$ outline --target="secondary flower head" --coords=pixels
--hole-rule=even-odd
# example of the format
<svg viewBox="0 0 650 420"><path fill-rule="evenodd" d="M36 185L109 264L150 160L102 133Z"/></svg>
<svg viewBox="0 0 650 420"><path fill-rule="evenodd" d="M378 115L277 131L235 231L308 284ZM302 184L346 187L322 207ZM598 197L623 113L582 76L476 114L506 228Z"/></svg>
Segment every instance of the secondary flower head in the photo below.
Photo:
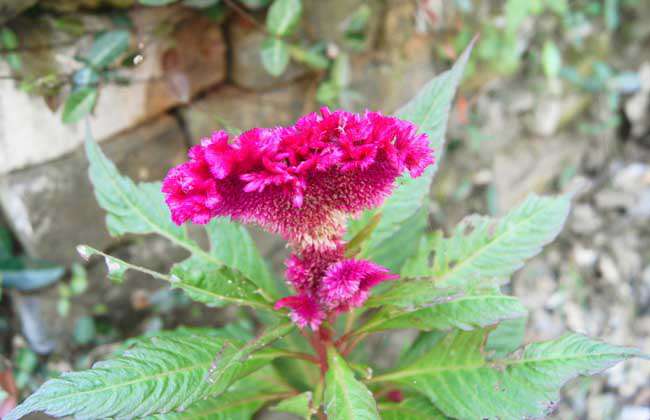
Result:
<svg viewBox="0 0 650 420"><path fill-rule="evenodd" d="M369 261L345 259L345 243L343 239L347 219L367 209L379 206L392 191L397 178L406 171L416 178L433 162L433 155L425 134L418 134L415 124L375 112L359 114L324 108L318 113L307 114L290 127L258 128L247 131L232 139L223 131L216 132L189 151L189 161L171 169L163 183L163 189L174 223L181 224L189 220L203 225L215 217L226 216L243 223L256 223L269 231L283 236L295 250L287 261L287 279L298 294L278 301L276 308L289 307L295 323L316 329L328 314L336 314L362 304L375 284L394 278L386 269Z"/></svg>
<svg viewBox="0 0 650 420"><path fill-rule="evenodd" d="M379 205L392 191L395 179L408 169L413 177L420 175L434 160L425 135L417 133L416 127L411 123L374 112L359 114L323 108L320 113L307 114L290 127L258 128L247 131L231 140L226 132L218 131L190 150L189 161L171 170L162 186L175 223L181 224L188 220L202 224L217 216L227 216L246 223L255 223L272 232L280 234L294 245L302 246L309 244L331 247L342 234L348 216Z"/></svg>

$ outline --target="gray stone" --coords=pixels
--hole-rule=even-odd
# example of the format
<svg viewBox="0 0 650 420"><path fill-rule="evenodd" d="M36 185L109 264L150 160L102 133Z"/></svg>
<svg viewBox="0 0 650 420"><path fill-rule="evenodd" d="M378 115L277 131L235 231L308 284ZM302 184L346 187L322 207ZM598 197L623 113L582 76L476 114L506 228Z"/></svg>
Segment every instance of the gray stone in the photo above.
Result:
<svg viewBox="0 0 650 420"><path fill-rule="evenodd" d="M625 406L621 411L620 416L620 420L646 420L650 418L650 407L638 406Z"/></svg>
<svg viewBox="0 0 650 420"><path fill-rule="evenodd" d="M549 186L550 182L560 175L563 169L568 166L574 166L578 164L586 148L585 142L572 141L566 138L555 138L540 142L520 142L504 150L494 158L493 170L498 201L498 209L502 214L520 202L531 192L544 192Z"/></svg>
<svg viewBox="0 0 650 420"><path fill-rule="evenodd" d="M233 86L224 86L212 92L202 99L182 109L182 114L191 136L193 142L198 143L201 137L208 136L215 130L231 128L237 130L244 130L256 127L269 127L292 124L302 113L311 110L310 106L306 106L304 93L309 85L306 81L285 86L261 93L248 92Z"/></svg>
<svg viewBox="0 0 650 420"><path fill-rule="evenodd" d="M244 88L256 90L266 90L289 82L308 74L308 69L292 60L283 74L277 77L270 75L263 67L260 54L261 46L267 35L260 30L241 18L235 17L228 25L228 31L231 48L230 73L230 79L237 85Z"/></svg>
<svg viewBox="0 0 650 420"><path fill-rule="evenodd" d="M575 232L581 234L589 234L594 232L601 228L603 222L601 218L591 205L587 204L579 204L574 207L571 217L571 229Z"/></svg>
<svg viewBox="0 0 650 420"><path fill-rule="evenodd" d="M207 18L194 14L186 8L139 8L128 12L135 24L136 37L149 39L151 29L162 25L174 25L169 37L157 37L155 42L146 42L142 51L143 61L123 75L135 82L127 85L108 84L102 87L90 124L96 139L102 141L182 103L202 91L223 81L226 76L226 48L221 29ZM83 122L66 126L61 120L61 106L55 114L40 96L27 94L10 81L1 81L0 86L0 175L21 168L55 159L75 149L83 140L85 131ZM87 47L90 39L86 36L71 47L57 50L57 56L41 50L21 54L27 74L32 76L49 74L53 71L65 74L74 72L78 66L72 59L62 60L62 56L70 56ZM20 38L25 44L38 45L59 41L60 31L54 31L44 20L21 20ZM85 15L95 28L107 23ZM9 72L0 67L2 74Z"/></svg>
<svg viewBox="0 0 650 420"><path fill-rule="evenodd" d="M25 250L31 256L44 258L67 265L77 260L75 246L80 243L87 243L99 249L105 248L116 241L107 234L104 221L104 211L97 205L87 173L87 161L81 146L73 153L49 164L31 168L6 175L0 179L0 202L14 231ZM112 139L103 146L109 158L114 161L122 172L138 181L161 180L168 169L183 160L186 148L181 130L173 118L165 116Z"/></svg>

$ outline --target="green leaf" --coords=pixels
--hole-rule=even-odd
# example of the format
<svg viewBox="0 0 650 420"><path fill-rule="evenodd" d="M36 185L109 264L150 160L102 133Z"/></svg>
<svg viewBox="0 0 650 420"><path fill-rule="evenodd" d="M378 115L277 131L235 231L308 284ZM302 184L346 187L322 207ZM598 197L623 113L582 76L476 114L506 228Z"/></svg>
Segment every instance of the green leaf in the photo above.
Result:
<svg viewBox="0 0 650 420"><path fill-rule="evenodd" d="M79 121L91 112L97 100L98 94L98 90L93 87L82 87L72 92L68 97L64 105L62 116L62 121L66 124L71 124Z"/></svg>
<svg viewBox="0 0 650 420"><path fill-rule="evenodd" d="M339 420L367 420L380 418L375 401L372 394L364 384L357 380L343 358L331 346L328 350L328 364L329 368L325 378L324 408L328 418Z"/></svg>
<svg viewBox="0 0 650 420"><path fill-rule="evenodd" d="M562 64L562 58L561 53L556 44L552 40L547 40L544 44L542 52L542 63L545 75L549 78L556 78L559 74Z"/></svg>
<svg viewBox="0 0 650 420"><path fill-rule="evenodd" d="M0 226L0 260L8 259L12 256L13 252L13 243L10 231L4 227Z"/></svg>
<svg viewBox="0 0 650 420"><path fill-rule="evenodd" d="M289 413L309 420L315 412L312 407L312 392L308 391L280 401L276 406L272 407L272 411Z"/></svg>
<svg viewBox="0 0 650 420"><path fill-rule="evenodd" d="M390 382L400 384L426 396L446 415L455 418L541 418L549 414L558 403L560 387L575 376L595 374L625 359L641 355L638 350L605 344L577 334L568 334L556 340L528 345L524 348L519 356L495 361L487 361L482 351L482 345L485 339L485 331L452 332L429 352L409 366L397 371L373 378L370 383Z"/></svg>
<svg viewBox="0 0 650 420"><path fill-rule="evenodd" d="M258 337L244 346L238 349L233 347L221 352L207 373L206 377L206 381L210 383L209 395L218 395L227 390L229 386L239 378L250 372L248 371L250 358L259 353L265 351L273 356L273 358L281 356L283 353L279 350L268 349L264 350L264 348L288 334L296 327L292 322L282 322L268 328Z"/></svg>
<svg viewBox="0 0 650 420"><path fill-rule="evenodd" d="M90 66L97 68L107 67L111 64L128 49L130 40L130 34L128 30L119 29L101 33L94 41L85 57L85 59Z"/></svg>
<svg viewBox="0 0 650 420"><path fill-rule="evenodd" d="M265 261L260 254L255 243L246 228L239 224L226 218L216 218L206 226L210 246L210 254L226 265L237 270L258 286L277 297L277 287Z"/></svg>
<svg viewBox="0 0 650 420"><path fill-rule="evenodd" d="M430 145L434 151L436 159L435 164L428 168L423 175L415 179L405 175L398 182L398 186L393 193L378 211L382 213L382 219L368 242L362 255L384 265L383 259L377 257L378 249L387 241L391 241L396 232L403 226L405 222L423 208L429 193L432 180L443 154L444 138L449 114L454 96L473 46L473 41L450 70L436 77L423 87L417 95L395 113L397 117L411 121L417 125L420 131L428 135ZM401 238L401 244L417 242L420 231L414 230L412 236Z"/></svg>
<svg viewBox="0 0 650 420"><path fill-rule="evenodd" d="M131 269L142 272L156 278L170 283L171 287L181 289L192 299L213 307L221 306L225 304L234 304L248 306L258 309L271 310L271 304L262 297L262 293L258 287L239 273L226 266L214 266L200 258L192 257L172 267L171 276L131 264L117 258L104 253L86 245L80 245L76 248L81 256L86 259L93 255L99 255L104 257L110 278L121 283L127 270Z"/></svg>
<svg viewBox="0 0 650 420"><path fill-rule="evenodd" d="M505 357L521 346L524 340L527 317L523 316L523 317L502 321L497 327L497 328L490 332L486 344L486 352L492 353L494 357L501 358Z"/></svg>
<svg viewBox="0 0 650 420"><path fill-rule="evenodd" d="M176 335L169 334L140 341L132 348L113 359L97 363L89 370L78 372L64 373L59 377L48 381L36 392L7 416L7 420L18 419L32 412L41 411L53 416L72 416L90 418L134 418L188 407L193 403L210 394L215 384L206 380L206 374L212 365L237 350L244 343L199 332ZM229 379L233 381L253 372L279 355L271 350L262 350L240 362L240 369Z"/></svg>
<svg viewBox="0 0 650 420"><path fill-rule="evenodd" d="M200 258L190 257L190 258L172 267L170 281L172 287L182 289L191 299L205 304L210 307L218 307L227 304L234 304L248 306L259 309L271 309L260 288L250 280L238 272L227 266L215 266Z"/></svg>
<svg viewBox="0 0 650 420"><path fill-rule="evenodd" d="M262 63L268 73L276 77L280 76L285 70L289 62L290 57L288 45L284 41L275 38L269 37L262 43L260 52Z"/></svg>
<svg viewBox="0 0 650 420"><path fill-rule="evenodd" d="M302 5L300 0L275 0L269 9L266 20L266 26L269 32L278 36L283 36L290 35L296 28L302 12Z"/></svg>
<svg viewBox="0 0 650 420"><path fill-rule="evenodd" d="M256 372L237 382L230 387L227 393L196 402L182 412L175 412L155 415L148 419L155 420L181 420L185 419L192 420L198 419L203 420L248 420L254 418L254 414L268 402L282 398L290 394L290 389L283 384L278 382L272 370L265 368L260 371Z"/></svg>
<svg viewBox="0 0 650 420"><path fill-rule="evenodd" d="M405 346L405 347L400 355L397 365L400 367L409 365L436 346L438 342L446 336L446 333L439 331L422 331L410 345Z"/></svg>
<svg viewBox="0 0 650 420"><path fill-rule="evenodd" d="M525 261L539 253L544 245L552 241L560 231L567 217L570 207L570 200L569 196L543 197L532 195L519 206L497 221L486 218L468 218L456 228L454 234L449 238L432 241L434 254L433 265L418 273L412 273L427 279L407 281L398 283L378 299L391 302L397 306L417 306L425 304L443 294L445 288L478 287L486 286L507 278L523 265Z"/></svg>
<svg viewBox="0 0 650 420"><path fill-rule="evenodd" d="M14 31L7 27L3 27L0 31L0 44L7 50L15 50L19 45L19 41L17 36ZM20 71L22 68L22 61L20 57L17 53L6 53L5 58L12 70L16 71Z"/></svg>
<svg viewBox="0 0 650 420"><path fill-rule="evenodd" d="M318 52L298 46L294 45L290 45L289 50L290 55L296 62L302 63L311 67L318 70L326 69L329 65L329 61L326 56Z"/></svg>
<svg viewBox="0 0 650 420"><path fill-rule="evenodd" d="M399 403L382 403L378 405L382 420L414 420L418 419L439 420L443 420L448 418L430 402L427 398L420 396L413 396L405 399Z"/></svg>
<svg viewBox="0 0 650 420"><path fill-rule="evenodd" d="M434 330L446 330L455 329L470 330L496 324L504 320L526 317L527 311L516 297L503 295L497 292L475 293L457 297L443 298L442 302L419 309L407 310L386 306L357 331L363 333L377 332L392 329L403 329L414 328L427 331Z"/></svg>

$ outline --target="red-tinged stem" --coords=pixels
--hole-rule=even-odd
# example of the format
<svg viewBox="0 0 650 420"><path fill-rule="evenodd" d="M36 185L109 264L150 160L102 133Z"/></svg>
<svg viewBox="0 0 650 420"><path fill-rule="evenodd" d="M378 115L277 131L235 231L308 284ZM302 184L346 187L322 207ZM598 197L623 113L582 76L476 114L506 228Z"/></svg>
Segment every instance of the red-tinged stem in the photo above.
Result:
<svg viewBox="0 0 650 420"><path fill-rule="evenodd" d="M345 349L341 351L341 355L345 357L346 356L350 354L351 352L362 339L365 338L365 334L361 334L353 337L348 343Z"/></svg>

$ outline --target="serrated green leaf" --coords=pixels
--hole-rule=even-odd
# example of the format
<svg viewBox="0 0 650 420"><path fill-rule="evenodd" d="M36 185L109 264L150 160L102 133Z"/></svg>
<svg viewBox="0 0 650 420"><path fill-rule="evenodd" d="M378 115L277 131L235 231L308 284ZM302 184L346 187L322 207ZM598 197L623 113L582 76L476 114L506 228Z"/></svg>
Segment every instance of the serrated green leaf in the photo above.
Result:
<svg viewBox="0 0 650 420"><path fill-rule="evenodd" d="M312 408L312 392L308 391L283 400L270 409L273 411L289 413L309 420L314 412Z"/></svg>
<svg viewBox="0 0 650 420"><path fill-rule="evenodd" d="M420 419L437 420L449 419L426 398L421 396L413 396L405 399L399 403L382 403L378 405L382 420L418 420Z"/></svg>
<svg viewBox="0 0 650 420"><path fill-rule="evenodd" d="M218 359L211 367L206 376L206 380L210 383L209 395L219 395L228 389L230 385L247 372L249 359L260 352L274 342L288 334L296 327L292 322L282 322L268 328L259 336L240 348L226 349L226 351L219 354ZM277 356L283 355L282 351L269 349L268 352Z"/></svg>
<svg viewBox="0 0 650 420"><path fill-rule="evenodd" d="M226 266L212 266L203 259L196 257L192 257L173 266L170 276L148 269L134 265L110 255L104 253L86 245L79 245L76 250L86 259L93 255L99 255L104 257L108 270L110 278L117 281L122 281L126 271L130 269L142 272L160 280L168 282L172 288L178 288L182 290L192 299L213 307L221 306L225 304L236 304L264 310L271 310L271 304L261 296L263 295L258 287L239 273Z"/></svg>
<svg viewBox="0 0 650 420"><path fill-rule="evenodd" d="M496 358L503 358L522 346L525 334L525 330L527 321L527 316L503 321L493 330L489 334L486 344L486 352L492 355Z"/></svg>
<svg viewBox="0 0 650 420"><path fill-rule="evenodd" d="M277 298L277 287L265 261L260 254L254 241L246 228L238 223L225 218L217 218L205 226L210 245L210 254L226 265L240 272L254 283Z"/></svg>
<svg viewBox="0 0 650 420"><path fill-rule="evenodd" d="M423 175L415 179L408 176L404 176L398 180L398 186L392 194L378 211L382 213L382 219L367 244L362 255L383 264L381 258L377 258L377 249L385 242L390 240L406 221L423 208L430 189L432 180L443 154L444 138L449 114L454 96L473 46L473 41L450 70L436 77L423 87L417 95L395 113L397 117L411 121L419 127L419 131L427 134L429 143L435 154L435 164L428 168ZM414 236L407 238L402 238L402 243L410 243L417 242L418 231ZM400 267L390 267L399 271Z"/></svg>
<svg viewBox="0 0 650 420"><path fill-rule="evenodd" d="M7 420L18 419L32 412L41 411L53 416L74 416L82 418L133 418L185 408L211 393L216 384L206 380L206 374L212 365L220 359L236 352L244 343L196 332L191 334L184 333L176 337L170 334L140 341L132 348L113 359L97 363L88 371L65 373L59 377L48 381L36 392L7 416ZM240 363L240 369L229 380L233 381L253 372L279 355L272 350L261 350Z"/></svg>
<svg viewBox="0 0 650 420"><path fill-rule="evenodd" d="M389 382L401 384L428 397L444 414L456 418L544 418L558 404L560 387L575 376L595 374L625 359L640 355L638 350L610 345L595 341L578 334L568 334L558 339L526 346L519 356L490 362L481 351L486 331L452 332L437 344L433 349L410 365L400 370L373 378L370 383Z"/></svg>
<svg viewBox="0 0 650 420"><path fill-rule="evenodd" d="M416 274L427 279L401 282L377 299L388 301L397 306L417 306L422 305L439 296L445 288L478 287L486 286L507 278L524 264L525 260L534 256L540 252L543 246L552 241L560 231L567 217L570 207L570 198L566 196L550 197L531 196L500 220L494 221L488 218L470 218L458 226L451 237L438 240L433 242L435 256L433 260L433 265Z"/></svg>
<svg viewBox="0 0 650 420"><path fill-rule="evenodd" d="M186 260L173 266L171 272L171 287L182 289L190 298L211 307L218 307L227 304L234 304L248 306L259 309L270 309L270 306L259 287L240 273L227 266L214 266L201 258L191 257Z"/></svg>
<svg viewBox="0 0 650 420"><path fill-rule="evenodd" d="M283 41L279 39L270 37L270 38L265 39L261 46L261 50L260 51L262 63L268 73L276 77L280 76L285 70L289 62L290 57L288 45Z"/></svg>
<svg viewBox="0 0 650 420"><path fill-rule="evenodd" d="M146 418L150 420L233 420L249 420L254 418L254 414L268 402L280 399L291 394L291 389L277 379L277 375L267 367L255 372L232 385L228 390L228 392L217 397L211 397L194 403L182 412L175 412L155 415Z"/></svg>
<svg viewBox="0 0 650 420"><path fill-rule="evenodd" d="M82 87L72 92L68 97L65 102L62 115L62 121L66 124L71 124L79 121L90 113L95 105L98 97L98 90L94 87Z"/></svg>
<svg viewBox="0 0 650 420"><path fill-rule="evenodd" d="M130 40L130 32L122 29L118 29L101 33L94 41L85 57L86 62L91 66L97 68L102 68L108 66L128 49Z"/></svg>
<svg viewBox="0 0 650 420"><path fill-rule="evenodd" d="M325 412L329 418L340 420L372 420L380 418L375 401L372 394L364 384L357 380L344 359L332 348L328 348L328 364L329 368L325 378L324 404Z"/></svg>
<svg viewBox="0 0 650 420"><path fill-rule="evenodd" d="M269 9L266 21L266 26L269 32L275 35L280 36L290 35L296 28L302 12L302 4L300 0L275 0Z"/></svg>
<svg viewBox="0 0 650 420"><path fill-rule="evenodd" d="M492 292L470 294L463 296L444 298L442 302L418 309L408 310L386 307L377 314L359 329L358 333L364 333L377 332L392 329L401 329L414 328L427 331L434 330L446 330L455 329L470 330L496 324L504 320L526 317L527 311L518 299L514 297Z"/></svg>

